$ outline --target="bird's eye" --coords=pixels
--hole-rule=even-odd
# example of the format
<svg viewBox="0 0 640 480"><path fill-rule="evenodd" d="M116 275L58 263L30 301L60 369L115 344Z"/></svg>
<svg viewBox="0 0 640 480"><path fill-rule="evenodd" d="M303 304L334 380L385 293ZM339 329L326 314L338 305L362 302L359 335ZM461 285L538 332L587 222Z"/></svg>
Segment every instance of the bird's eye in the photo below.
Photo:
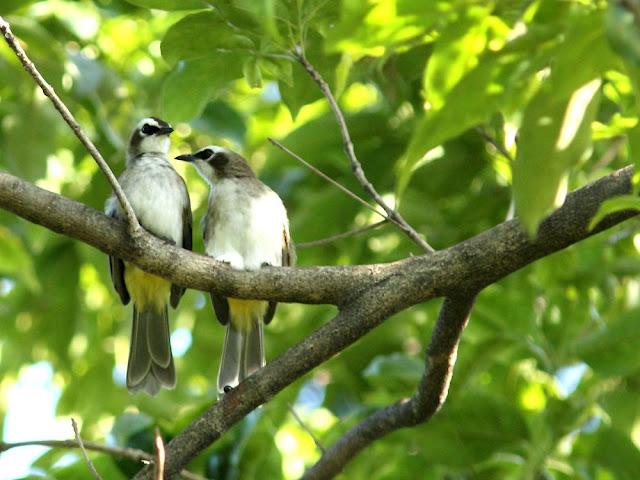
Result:
<svg viewBox="0 0 640 480"><path fill-rule="evenodd" d="M156 133L160 130L159 127L149 124L144 124L142 128L142 133L146 134L147 135L152 135Z"/></svg>
<svg viewBox="0 0 640 480"><path fill-rule="evenodd" d="M205 149L201 151L196 153L194 156L202 160L206 160L210 158L213 154L213 151L210 149Z"/></svg>

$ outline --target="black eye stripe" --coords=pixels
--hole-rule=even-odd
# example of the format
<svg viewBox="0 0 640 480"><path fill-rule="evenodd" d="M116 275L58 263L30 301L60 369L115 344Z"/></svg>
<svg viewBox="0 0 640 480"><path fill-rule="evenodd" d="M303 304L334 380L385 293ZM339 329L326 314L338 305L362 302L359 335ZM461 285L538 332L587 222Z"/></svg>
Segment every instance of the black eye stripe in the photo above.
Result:
<svg viewBox="0 0 640 480"><path fill-rule="evenodd" d="M159 127L149 124L144 124L141 131L145 134L147 135L151 135L156 133L160 130Z"/></svg>
<svg viewBox="0 0 640 480"><path fill-rule="evenodd" d="M209 159L213 154L213 151L210 149L205 149L201 151L196 153L194 156L200 159L205 160Z"/></svg>

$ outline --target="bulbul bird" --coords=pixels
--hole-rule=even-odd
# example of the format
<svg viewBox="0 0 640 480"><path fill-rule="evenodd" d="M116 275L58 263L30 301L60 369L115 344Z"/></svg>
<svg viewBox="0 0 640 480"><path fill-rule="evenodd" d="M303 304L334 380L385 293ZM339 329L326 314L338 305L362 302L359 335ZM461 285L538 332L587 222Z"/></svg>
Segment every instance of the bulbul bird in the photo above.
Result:
<svg viewBox="0 0 640 480"><path fill-rule="evenodd" d="M192 163L211 188L206 215L203 219L203 233L206 253L219 261L227 263L233 268L239 270L255 271L263 266L289 266L295 262L295 253L289 232L289 224L286 210L279 196L258 179L247 162L241 155L219 146L208 146L191 154L181 155L175 158ZM219 396L238 385L242 380L265 365L265 356L263 334L263 324L268 324L275 314L276 302L226 298L212 291L210 295L215 313L218 319L226 328L223 351L217 381Z"/></svg>
<svg viewBox="0 0 640 480"><path fill-rule="evenodd" d="M168 158L172 128L166 121L150 116L140 121L131 135L128 146L126 168L119 178L119 182L141 225L152 234L185 249L192 250L192 216L189 197L185 183L179 174L175 171ZM162 387L174 388L176 377L170 342L170 334L167 303L176 308L185 289L158 276L147 273L135 266L111 255L109 261L113 284L124 305L133 300L133 320L126 383L129 392L134 393L141 389L154 396ZM107 201L106 212L111 217L124 218L124 212L113 194Z"/></svg>

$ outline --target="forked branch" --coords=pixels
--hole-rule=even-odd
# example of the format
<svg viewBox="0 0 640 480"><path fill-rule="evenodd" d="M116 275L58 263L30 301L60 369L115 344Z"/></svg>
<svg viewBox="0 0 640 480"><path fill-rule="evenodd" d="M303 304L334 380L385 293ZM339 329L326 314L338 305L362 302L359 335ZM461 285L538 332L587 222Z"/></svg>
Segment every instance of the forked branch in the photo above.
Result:
<svg viewBox="0 0 640 480"><path fill-rule="evenodd" d="M402 216L398 211L390 207L367 178L361 164L356 155L353 143L346 122L345 118L329 86L320 74L301 52L297 57L299 62L319 87L329 104L338 124L346 154L350 162L352 170L356 178L366 192L372 197L375 202L383 208L387 215L388 219L405 233L411 240L422 248L427 253L432 253L435 251Z"/></svg>

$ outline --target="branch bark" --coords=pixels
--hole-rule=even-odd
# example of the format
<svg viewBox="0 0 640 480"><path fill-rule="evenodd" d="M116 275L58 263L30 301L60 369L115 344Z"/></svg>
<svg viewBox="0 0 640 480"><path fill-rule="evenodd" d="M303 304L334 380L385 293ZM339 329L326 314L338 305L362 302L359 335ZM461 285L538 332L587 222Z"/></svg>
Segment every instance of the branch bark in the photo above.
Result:
<svg viewBox="0 0 640 480"><path fill-rule="evenodd" d="M457 298L449 297L445 298L427 350L425 372L414 396L397 402L372 414L350 429L328 450L324 452L320 460L303 475L306 480L333 478L362 450L374 441L398 429L414 426L428 421L442 406L445 402L457 355L457 351L462 333L468 322L470 312L475 299L474 295Z"/></svg>
<svg viewBox="0 0 640 480"><path fill-rule="evenodd" d="M266 268L256 272L234 271L210 258L175 247L145 233L134 243L126 233L126 225L86 206L39 188L6 173L0 173L0 207L53 230L80 240L181 285L207 291L214 288L226 296L303 303L328 303L340 306L336 317L243 382L219 402L212 406L167 445L165 471L167 477L172 478L192 459L244 416L288 385L360 338L396 312L435 297L471 298L484 287L544 256L548 255L634 216L637 212L621 212L606 218L591 231L587 230L590 220L604 200L631 192L632 167L626 167L568 195L564 205L543 222L535 239L529 239L516 220L506 222L447 249L386 264L339 267L289 268ZM145 468L136 478L152 478L152 468ZM432 342L435 346L439 335L436 329ZM448 325L447 316L443 313L443 325Z"/></svg>

